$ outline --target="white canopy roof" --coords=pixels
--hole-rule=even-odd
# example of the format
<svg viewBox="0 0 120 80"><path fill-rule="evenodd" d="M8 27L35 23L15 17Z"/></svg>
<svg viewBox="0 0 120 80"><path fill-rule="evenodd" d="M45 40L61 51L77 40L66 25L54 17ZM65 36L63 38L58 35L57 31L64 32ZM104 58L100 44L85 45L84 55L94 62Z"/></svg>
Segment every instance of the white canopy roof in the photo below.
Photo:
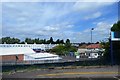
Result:
<svg viewBox="0 0 120 80"><path fill-rule="evenodd" d="M31 48L27 47L15 47L3 48L0 47L0 55L10 55L23 54L35 53Z"/></svg>
<svg viewBox="0 0 120 80"><path fill-rule="evenodd" d="M47 53L35 53L37 54L31 53L33 54L27 54L24 56L24 60L54 60L63 59L58 56L58 55Z"/></svg>
<svg viewBox="0 0 120 80"><path fill-rule="evenodd" d="M56 55L48 53L38 53L34 54L27 54L30 56L34 58L39 58L52 57L58 57L58 55Z"/></svg>

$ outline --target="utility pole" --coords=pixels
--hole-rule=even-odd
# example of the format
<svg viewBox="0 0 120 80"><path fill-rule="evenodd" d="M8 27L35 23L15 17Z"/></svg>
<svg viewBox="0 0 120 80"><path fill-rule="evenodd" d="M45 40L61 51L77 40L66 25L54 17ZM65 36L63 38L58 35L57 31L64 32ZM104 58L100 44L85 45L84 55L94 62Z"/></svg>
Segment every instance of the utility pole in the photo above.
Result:
<svg viewBox="0 0 120 80"><path fill-rule="evenodd" d="M91 28L91 45L90 43L91 47L91 53L88 55L91 56L92 50L92 32L94 29L95 28Z"/></svg>
<svg viewBox="0 0 120 80"><path fill-rule="evenodd" d="M91 28L91 49L92 47L92 32L94 29L95 28Z"/></svg>

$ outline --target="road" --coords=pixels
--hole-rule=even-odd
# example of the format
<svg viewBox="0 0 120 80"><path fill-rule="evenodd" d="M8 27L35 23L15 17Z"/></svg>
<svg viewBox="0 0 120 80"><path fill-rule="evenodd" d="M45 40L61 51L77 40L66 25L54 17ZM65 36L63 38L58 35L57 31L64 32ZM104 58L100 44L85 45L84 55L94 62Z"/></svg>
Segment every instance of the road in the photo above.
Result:
<svg viewBox="0 0 120 80"><path fill-rule="evenodd" d="M100 67L82 67L70 69L71 68L60 69L62 68L52 69L53 68L49 69L45 69L39 70L41 69L30 71L22 72L18 72L11 74L3 74L3 79L6 78L36 78L34 79L43 78L59 78L57 79L62 78L75 78L76 80L80 78L82 78L82 80L120 80L117 76L118 76L118 66L104 66Z"/></svg>

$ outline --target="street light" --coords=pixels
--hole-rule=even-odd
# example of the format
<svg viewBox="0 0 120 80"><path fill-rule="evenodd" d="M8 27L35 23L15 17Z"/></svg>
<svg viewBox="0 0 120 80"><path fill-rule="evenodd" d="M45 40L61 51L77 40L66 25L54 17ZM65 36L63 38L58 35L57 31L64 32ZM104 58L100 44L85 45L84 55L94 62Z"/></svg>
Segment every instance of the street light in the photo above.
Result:
<svg viewBox="0 0 120 80"><path fill-rule="evenodd" d="M91 28L91 54L92 52L92 32L94 29L95 28Z"/></svg>
<svg viewBox="0 0 120 80"><path fill-rule="evenodd" d="M92 43L92 32L94 29L95 28L91 28L91 45Z"/></svg>

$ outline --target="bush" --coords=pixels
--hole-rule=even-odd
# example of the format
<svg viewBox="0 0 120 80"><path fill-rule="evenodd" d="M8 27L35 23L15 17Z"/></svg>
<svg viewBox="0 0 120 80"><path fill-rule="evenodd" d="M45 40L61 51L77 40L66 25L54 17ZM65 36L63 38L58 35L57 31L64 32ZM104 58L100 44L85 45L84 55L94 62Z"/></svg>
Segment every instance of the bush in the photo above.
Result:
<svg viewBox="0 0 120 80"><path fill-rule="evenodd" d="M67 45L61 44L57 46L52 49L51 52L53 52L57 54L58 55L65 55L70 53L68 52L76 52L78 50L76 48L70 45L69 48Z"/></svg>

